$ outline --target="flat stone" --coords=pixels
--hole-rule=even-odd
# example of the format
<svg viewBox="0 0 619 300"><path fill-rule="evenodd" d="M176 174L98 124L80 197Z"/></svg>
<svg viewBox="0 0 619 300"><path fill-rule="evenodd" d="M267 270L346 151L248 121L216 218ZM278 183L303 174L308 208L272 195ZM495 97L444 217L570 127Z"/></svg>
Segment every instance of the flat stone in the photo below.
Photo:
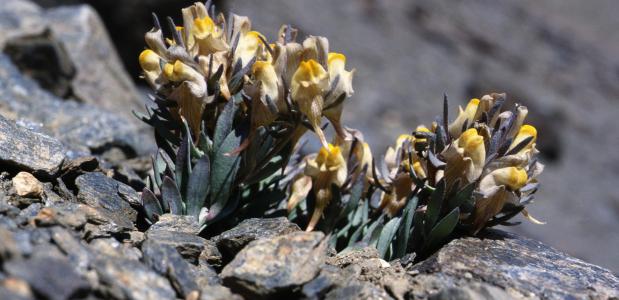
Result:
<svg viewBox="0 0 619 300"><path fill-rule="evenodd" d="M500 299L508 300L510 299L515 299L502 289L482 283L474 283L469 286L448 288L440 291L440 292L429 297L429 300L493 300Z"/></svg>
<svg viewBox="0 0 619 300"><path fill-rule="evenodd" d="M293 289L299 287L313 279L318 273L325 260L327 245L321 232L294 232L289 234L266 239L261 239L253 241L237 254L235 258L225 267L220 275L224 281L224 285L246 297L251 298L285 297L291 293Z"/></svg>
<svg viewBox="0 0 619 300"><path fill-rule="evenodd" d="M0 241L3 241L0 244L0 261L4 261L13 257L21 257L21 252L12 232L8 230L1 226L0 227Z"/></svg>
<svg viewBox="0 0 619 300"><path fill-rule="evenodd" d="M32 131L17 125L0 115L0 164L11 167L32 172L46 176L53 176L59 169L65 158L64 149L61 143L51 137L38 133Z"/></svg>
<svg viewBox="0 0 619 300"><path fill-rule="evenodd" d="M196 266L192 265L185 261L175 248L169 245L159 243L153 240L147 240L142 247L145 263L152 268L158 273L163 276L167 276L172 285L180 296L185 298L194 291L199 291L199 286L197 282L197 270ZM208 277L217 278L217 274L211 270L211 273L207 275Z"/></svg>
<svg viewBox="0 0 619 300"><path fill-rule="evenodd" d="M0 278L0 299L23 300L31 299L35 299L32 290L27 282L18 278L10 277L4 279Z"/></svg>
<svg viewBox="0 0 619 300"><path fill-rule="evenodd" d="M415 284L411 286L417 297L426 297L416 293L427 289L430 284L433 290L443 290L455 287L466 287L472 282L483 282L506 291L510 296L518 299L536 297L547 299L603 299L619 297L619 278L610 271L569 256L538 241L497 230L490 230L479 238L463 238L452 241L426 260L413 266L408 271L420 272L413 277Z"/></svg>
<svg viewBox="0 0 619 300"><path fill-rule="evenodd" d="M68 101L60 98L43 89L32 79L21 73L6 54L0 52L0 93L4 96L0 97L0 114L12 120L18 121L22 124L28 124L30 129L54 137L64 144L67 156L71 158L76 158L102 152L110 148L119 148L129 156L153 153L155 146L151 131L132 117L116 114L91 104Z"/></svg>
<svg viewBox="0 0 619 300"><path fill-rule="evenodd" d="M66 261L53 257L35 256L25 260L12 260L4 264L4 270L10 275L22 279L27 282L35 293L47 299L60 300L83 297L88 294L91 288L88 282L74 271L72 266Z"/></svg>
<svg viewBox="0 0 619 300"><path fill-rule="evenodd" d="M366 299L394 299L383 290L378 288L370 283L362 282L358 282L360 283L352 284L347 286L334 289L325 296L324 300L343 300Z"/></svg>
<svg viewBox="0 0 619 300"><path fill-rule="evenodd" d="M137 213L119 192L119 187L120 183L98 172L83 174L76 179L75 183L79 190L77 197L79 201L102 211L104 215L110 218L118 225L127 228L133 228L137 218Z"/></svg>
<svg viewBox="0 0 619 300"><path fill-rule="evenodd" d="M197 265L201 254L205 247L206 240L194 234L163 230L148 230L146 233L146 240L153 240L161 244L170 246L177 250L182 257L191 263Z"/></svg>
<svg viewBox="0 0 619 300"><path fill-rule="evenodd" d="M219 285L208 285L206 286L201 286L201 291L199 300L243 300L244 298L239 295L233 293L227 288L223 286Z"/></svg>
<svg viewBox="0 0 619 300"><path fill-rule="evenodd" d="M110 257L114 257L124 259L128 259L138 261L143 257L142 252L138 249L127 243L122 243L114 238L97 238L89 243L89 247L92 251L98 255L102 255Z"/></svg>
<svg viewBox="0 0 619 300"><path fill-rule="evenodd" d="M97 292L101 293L104 298L121 299L148 300L153 299L175 299L176 295L168 280L138 261L126 259L122 259L106 257L101 257L93 261L92 265L98 276L101 284L97 288Z"/></svg>
<svg viewBox="0 0 619 300"><path fill-rule="evenodd" d="M276 218L256 218L248 219L243 221L235 227L211 239L216 242L217 246L225 260L230 260L245 246L252 241L259 239L265 239L279 236L301 230L298 226L284 217Z"/></svg>
<svg viewBox="0 0 619 300"><path fill-rule="evenodd" d="M158 221L149 227L149 231L163 230L168 231L172 231L193 234L198 234L199 230L197 219L193 216L184 215L168 214L164 214L159 217Z"/></svg>
<svg viewBox="0 0 619 300"><path fill-rule="evenodd" d="M131 118L131 110L143 110L143 102L139 95L131 77L126 72L113 45L102 21L96 11L90 5L78 5L76 6L65 6L46 10L44 15L55 37L67 49L71 49L67 53L76 70L75 76L72 80L71 85L74 96L83 102L97 105L115 113Z"/></svg>
<svg viewBox="0 0 619 300"><path fill-rule="evenodd" d="M16 0L7 0L2 2L2 6L0 9L0 47L4 47L6 41L15 37L27 35L39 34L45 30L45 24L39 21L43 10L37 5L30 1Z"/></svg>
<svg viewBox="0 0 619 300"><path fill-rule="evenodd" d="M356 278L359 276L359 269L351 269L353 268L341 269L338 267L330 265L326 265L321 268L319 275L304 285L301 291L304 297L311 299L321 299L332 289L349 285L357 282Z"/></svg>
<svg viewBox="0 0 619 300"><path fill-rule="evenodd" d="M24 197L32 197L37 198L41 197L43 190L43 186L39 180L31 174L27 172L20 172L12 179L13 187L15 188L17 195Z"/></svg>

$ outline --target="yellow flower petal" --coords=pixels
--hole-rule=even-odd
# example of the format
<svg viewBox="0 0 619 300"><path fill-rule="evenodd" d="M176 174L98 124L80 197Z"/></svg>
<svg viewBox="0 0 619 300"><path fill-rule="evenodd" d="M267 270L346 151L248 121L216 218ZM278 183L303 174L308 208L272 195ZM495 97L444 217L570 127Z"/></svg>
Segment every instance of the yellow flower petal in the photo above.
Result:
<svg viewBox="0 0 619 300"><path fill-rule="evenodd" d="M203 18L198 18L194 19L192 30L192 34L197 38L201 39L214 34L216 30L216 26L214 22L210 17L207 16Z"/></svg>
<svg viewBox="0 0 619 300"><path fill-rule="evenodd" d="M508 167L506 168L499 169L492 172L493 176L497 185L505 185L508 189L513 190L517 190L523 187L527 183L528 177L526 172L524 169L515 167Z"/></svg>
<svg viewBox="0 0 619 300"><path fill-rule="evenodd" d="M508 149L508 152L518 145L524 140L532 137L531 141L524 147L518 151L517 155L531 149L535 143L537 136L537 132L536 128L530 125L524 125L520 127L520 128L516 136Z"/></svg>
<svg viewBox="0 0 619 300"><path fill-rule="evenodd" d="M476 120L478 109L480 102L480 100L476 98L470 100L464 111L460 108L459 114L455 121L449 125L449 132L452 137L458 137L462 131L462 127L465 121L470 125Z"/></svg>
<svg viewBox="0 0 619 300"><path fill-rule="evenodd" d="M147 50L142 51L139 56L139 61L141 68L145 71L155 71L160 69L160 57L153 51L149 49L145 49Z"/></svg>

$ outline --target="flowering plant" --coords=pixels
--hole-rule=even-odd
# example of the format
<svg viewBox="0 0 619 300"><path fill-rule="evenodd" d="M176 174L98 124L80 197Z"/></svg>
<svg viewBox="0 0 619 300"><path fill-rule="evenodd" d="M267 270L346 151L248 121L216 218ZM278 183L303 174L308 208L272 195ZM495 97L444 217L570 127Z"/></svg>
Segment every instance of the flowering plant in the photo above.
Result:
<svg viewBox="0 0 619 300"><path fill-rule="evenodd" d="M411 252L428 253L446 241L455 230L475 234L485 227L503 224L518 213L537 223L524 207L532 201L538 184L536 179L544 167L537 161L536 128L525 123L528 108L517 105L513 110L501 111L506 94L491 94L470 101L450 124L446 96L443 115L428 127L419 126L410 134L401 135L387 151L383 160L375 160L361 133L341 124L344 102L353 95L352 83L354 71L346 69L346 56L329 51L329 41L323 37L310 36L297 43L297 31L286 24L280 28L276 40L270 44L262 33L253 30L249 18L233 15L227 19L208 3L195 4L182 10L183 26L176 26L171 18L167 19L170 38L165 38L158 18L154 15L154 27L145 36L147 47L139 56L144 78L153 89L152 103L145 114L135 114L154 128L159 150L153 158L153 170L142 193L142 203L147 219L152 223L163 213L194 215L198 219L203 234L214 234L246 218L285 215L308 230L321 230L330 234L330 243L339 250L361 243L376 246L384 258L395 258ZM302 135L311 130L321 144L318 152L301 157ZM335 136L330 144L322 126L323 116L334 127Z"/></svg>

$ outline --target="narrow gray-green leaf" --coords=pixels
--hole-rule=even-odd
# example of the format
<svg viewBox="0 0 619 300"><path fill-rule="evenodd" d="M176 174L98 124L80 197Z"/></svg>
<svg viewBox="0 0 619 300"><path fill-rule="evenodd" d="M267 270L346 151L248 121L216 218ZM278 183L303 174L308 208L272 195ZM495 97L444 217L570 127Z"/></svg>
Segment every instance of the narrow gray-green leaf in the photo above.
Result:
<svg viewBox="0 0 619 300"><path fill-rule="evenodd" d="M443 200L444 200L446 188L446 183L444 179L437 184L435 189L431 195L430 200L427 206L425 222L425 229L427 234L433 228L440 214L441 209Z"/></svg>
<svg viewBox="0 0 619 300"><path fill-rule="evenodd" d="M408 243L410 239L411 229L413 225L413 220L417 206L418 202L418 196L414 195L408 202L403 212L402 219L402 223L399 227L399 231L397 235L396 243L394 249L394 258L398 258L404 256L406 253Z"/></svg>
<svg viewBox="0 0 619 300"><path fill-rule="evenodd" d="M397 231L401 221L401 217L395 217L388 222L383 228L378 239L377 245L377 249L381 257L384 258L395 235Z"/></svg>
<svg viewBox="0 0 619 300"><path fill-rule="evenodd" d="M176 183L179 188L181 195L186 195L186 188L189 176L191 172L191 166L190 145L189 145L191 137L189 132L184 132L183 134L184 136L176 156L175 167L175 177Z"/></svg>
<svg viewBox="0 0 619 300"><path fill-rule="evenodd" d="M439 247L444 243L449 236L453 231L458 223L460 211L459 208L456 208L447 215L437 223L431 231L427 238L425 242L424 249L424 253L428 254L428 251L433 251Z"/></svg>
<svg viewBox="0 0 619 300"><path fill-rule="evenodd" d="M159 201L152 191L151 192L148 188L144 188L142 192L141 199L142 205L145 212L147 218L152 222L156 221L156 217L162 215L163 211L159 203Z"/></svg>
<svg viewBox="0 0 619 300"><path fill-rule="evenodd" d="M180 192L174 180L166 176L163 181L162 188L162 196L164 201L166 201L170 209L170 213L179 215L182 214L183 208L182 200Z"/></svg>
<svg viewBox="0 0 619 300"><path fill-rule="evenodd" d="M204 205L209 188L210 168L210 160L207 154L199 159L194 167L193 171L188 180L186 204L187 208L187 214L198 217L201 209Z"/></svg>
<svg viewBox="0 0 619 300"><path fill-rule="evenodd" d="M231 132L223 141L217 151L213 153L210 181L210 187L211 191L210 196L210 204L208 220L211 220L219 214L226 205L229 199L232 185L235 181L240 162L240 156L228 154L239 146L241 141L241 135L237 136L235 132Z"/></svg>
<svg viewBox="0 0 619 300"><path fill-rule="evenodd" d="M217 152L226 138L232 133L234 117L238 107L236 104L236 98L241 96L240 95L236 95L227 102L217 120L213 140L213 148L214 152Z"/></svg>
<svg viewBox="0 0 619 300"><path fill-rule="evenodd" d="M472 196L476 186L476 182L474 182L467 185L458 192L455 196L448 200L448 210L451 210L457 207L459 207L468 200L471 199Z"/></svg>

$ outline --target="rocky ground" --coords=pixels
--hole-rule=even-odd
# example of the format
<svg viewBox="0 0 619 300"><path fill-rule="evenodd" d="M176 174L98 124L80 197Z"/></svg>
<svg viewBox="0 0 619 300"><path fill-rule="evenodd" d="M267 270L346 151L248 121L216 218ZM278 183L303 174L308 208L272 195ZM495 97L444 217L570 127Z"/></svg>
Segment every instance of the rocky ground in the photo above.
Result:
<svg viewBox="0 0 619 300"><path fill-rule="evenodd" d="M197 227L195 219L166 215L150 227L144 223L137 192L143 185L139 178L147 171L154 143L148 130L128 113L132 107L139 109L143 102L121 64L97 13L87 6L42 9L26 0L7 0L0 7L0 115L0 299L258 299L262 298L357 299L361 298L412 299L610 299L619 297L619 278L609 270L584 262L537 241L501 231L488 231L480 238L463 238L455 240L427 259L414 263L414 257L388 262L380 259L373 249L363 248L337 254L327 248L322 233L305 233L285 219L250 219L227 231L208 239L196 235Z"/></svg>

